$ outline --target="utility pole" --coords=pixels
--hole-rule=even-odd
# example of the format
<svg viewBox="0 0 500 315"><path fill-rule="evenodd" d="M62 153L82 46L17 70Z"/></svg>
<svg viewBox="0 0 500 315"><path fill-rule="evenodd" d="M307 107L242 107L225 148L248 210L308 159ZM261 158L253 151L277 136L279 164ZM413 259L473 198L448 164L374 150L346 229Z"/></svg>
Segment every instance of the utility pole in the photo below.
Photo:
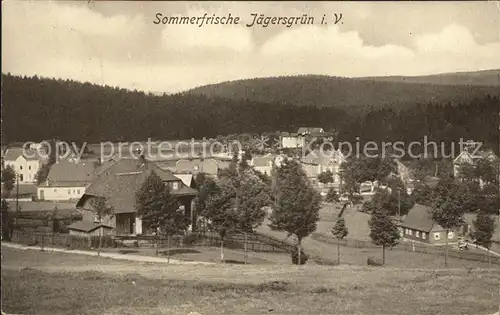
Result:
<svg viewBox="0 0 500 315"><path fill-rule="evenodd" d="M18 224L19 210L19 174L16 173L16 228L18 228Z"/></svg>

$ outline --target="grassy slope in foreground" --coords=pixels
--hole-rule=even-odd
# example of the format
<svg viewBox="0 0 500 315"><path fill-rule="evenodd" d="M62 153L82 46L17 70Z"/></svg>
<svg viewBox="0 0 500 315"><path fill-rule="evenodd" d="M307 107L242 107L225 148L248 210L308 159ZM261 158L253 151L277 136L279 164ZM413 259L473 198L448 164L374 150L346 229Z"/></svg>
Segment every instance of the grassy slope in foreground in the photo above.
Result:
<svg viewBox="0 0 500 315"><path fill-rule="evenodd" d="M315 75L261 78L225 82L198 87L184 93L199 94L237 99L247 99L264 102L288 103L298 105L353 107L364 107L369 106L380 107L385 105L402 106L411 104L432 102L445 104L449 102L453 104L469 101L487 94L500 96L500 79L497 83L487 79L474 79L473 76L464 78L465 74L453 74L446 75L427 77L388 77L366 78L346 78ZM463 84L451 84L455 82L468 82L490 83L486 86ZM445 84L437 84L441 81Z"/></svg>
<svg viewBox="0 0 500 315"><path fill-rule="evenodd" d="M172 266L120 262L94 257L84 257L76 255L17 250L2 248L2 302L4 310L10 313L63 314L187 314L192 310L204 314L368 314L488 314L496 311L500 273L496 271L438 270L440 271L383 268L306 266L245 266L241 265L225 266Z"/></svg>

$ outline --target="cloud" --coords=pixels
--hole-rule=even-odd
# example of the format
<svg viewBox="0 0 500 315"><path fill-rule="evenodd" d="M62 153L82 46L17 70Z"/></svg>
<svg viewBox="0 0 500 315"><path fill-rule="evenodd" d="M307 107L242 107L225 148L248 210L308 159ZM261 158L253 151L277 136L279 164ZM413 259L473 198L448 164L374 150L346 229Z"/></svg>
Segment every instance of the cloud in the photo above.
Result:
<svg viewBox="0 0 500 315"><path fill-rule="evenodd" d="M309 54L338 56L342 56L352 58L363 58L367 59L380 58L412 58L413 52L409 49L395 45L385 45L380 47L365 45L359 35L356 31L343 32L337 27L321 27L307 26L286 31L271 39L262 46L261 51L263 55L269 55L292 54L305 56Z"/></svg>
<svg viewBox="0 0 500 315"><path fill-rule="evenodd" d="M202 26L189 24L166 24L162 32L162 43L164 48L169 51L180 51L200 49L245 52L251 51L254 46L250 30L242 26L234 25L216 25L204 23ZM189 10L186 15L181 15L177 14L171 16L161 15L165 18L196 17L202 17L206 14L206 17L227 17L229 13L209 13L199 10ZM233 19L238 16L232 15Z"/></svg>
<svg viewBox="0 0 500 315"><path fill-rule="evenodd" d="M474 38L467 28L456 24L452 24L444 28L441 32L433 34L425 34L416 38L415 45L418 51L426 53L431 52L467 53L473 50L476 50L478 45L475 42Z"/></svg>
<svg viewBox="0 0 500 315"><path fill-rule="evenodd" d="M500 35L497 41L481 45L477 43L474 37L468 29L458 24L450 24L437 33L429 33L416 37L414 45L417 52L417 56L415 63L420 64L430 72L434 71L438 72L455 71L467 71L479 69L500 68Z"/></svg>

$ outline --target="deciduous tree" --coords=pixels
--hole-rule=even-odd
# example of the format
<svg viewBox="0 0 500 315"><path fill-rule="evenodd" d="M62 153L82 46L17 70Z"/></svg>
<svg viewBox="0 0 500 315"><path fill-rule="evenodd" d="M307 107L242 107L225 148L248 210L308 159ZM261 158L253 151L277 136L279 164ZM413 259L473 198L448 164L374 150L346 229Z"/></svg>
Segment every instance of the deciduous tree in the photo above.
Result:
<svg viewBox="0 0 500 315"><path fill-rule="evenodd" d="M331 231L333 235L337 240L338 261L338 264L340 264L340 241L345 238L348 234L348 230L343 217L339 217L336 222Z"/></svg>
<svg viewBox="0 0 500 315"><path fill-rule="evenodd" d="M466 192L463 186L459 185L452 177L445 177L439 181L435 189L435 197L432 208L432 219L438 224L445 229L446 233L445 240L445 266L448 266L448 238L450 230L454 231L456 229L463 223L463 216L465 211L464 204L464 195Z"/></svg>
<svg viewBox="0 0 500 315"><path fill-rule="evenodd" d="M11 192L14 188L16 177L16 173L12 166L11 165L7 165L2 171L1 176L1 180L3 184L3 187L4 191L2 192L4 196L3 197L9 196Z"/></svg>
<svg viewBox="0 0 500 315"><path fill-rule="evenodd" d="M477 244L484 247L488 249L489 257L489 262L491 265L491 254L490 252L492 243L492 239L495 229L495 220L487 212L483 211L479 211L476 218L473 222L473 226L474 230L472 236L476 243Z"/></svg>
<svg viewBox="0 0 500 315"><path fill-rule="evenodd" d="M277 230L284 231L296 237L298 249L299 257L298 261L301 261L300 253L302 240L316 230L319 217L321 195L313 188L300 164L294 160L288 159L283 162L276 172L276 183L277 201L270 218L271 222L271 228Z"/></svg>
<svg viewBox="0 0 500 315"><path fill-rule="evenodd" d="M321 183L326 184L331 183L334 181L333 177L333 173L329 170L322 172L318 175L318 181Z"/></svg>
<svg viewBox="0 0 500 315"><path fill-rule="evenodd" d="M35 175L36 186L37 185L39 185L44 182L47 178L49 174L51 166L50 164L43 164L40 168Z"/></svg>
<svg viewBox="0 0 500 315"><path fill-rule="evenodd" d="M388 246L390 248L396 246L400 238L400 234L398 228L389 215L387 210L380 208L373 212L371 218L368 223L370 228L370 237L373 243L377 245L382 246L382 250L383 256L382 263L385 264L385 250Z"/></svg>
<svg viewBox="0 0 500 315"><path fill-rule="evenodd" d="M153 171L146 179L139 190L136 194L136 205L137 213L142 219L144 225L149 229L154 229L158 235L162 233L167 235L169 239L169 246L168 251L170 251L170 239L172 235L186 229L188 224L188 220L179 208L179 204L176 198L171 195L168 187L164 185L160 177Z"/></svg>

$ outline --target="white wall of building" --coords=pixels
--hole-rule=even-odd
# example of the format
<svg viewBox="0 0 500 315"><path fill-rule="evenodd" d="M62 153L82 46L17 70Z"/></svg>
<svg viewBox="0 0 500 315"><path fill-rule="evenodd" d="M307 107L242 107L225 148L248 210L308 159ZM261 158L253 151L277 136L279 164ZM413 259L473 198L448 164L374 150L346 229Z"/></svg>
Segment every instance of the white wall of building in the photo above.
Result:
<svg viewBox="0 0 500 315"><path fill-rule="evenodd" d="M304 138L300 136L282 136L281 140L281 144L282 148L292 148L303 147L305 143Z"/></svg>
<svg viewBox="0 0 500 315"><path fill-rule="evenodd" d="M85 186L67 187L57 187L45 186L41 186L37 188L37 200L45 200L56 201L77 199L81 198L84 193L86 188Z"/></svg>
<svg viewBox="0 0 500 315"><path fill-rule="evenodd" d="M10 161L6 160L4 164L7 166L9 165L13 167L14 171L19 175L19 183L22 184L28 183L32 183L36 182L35 177L41 165L40 161L36 160L27 160L24 156L20 155L16 160Z"/></svg>

